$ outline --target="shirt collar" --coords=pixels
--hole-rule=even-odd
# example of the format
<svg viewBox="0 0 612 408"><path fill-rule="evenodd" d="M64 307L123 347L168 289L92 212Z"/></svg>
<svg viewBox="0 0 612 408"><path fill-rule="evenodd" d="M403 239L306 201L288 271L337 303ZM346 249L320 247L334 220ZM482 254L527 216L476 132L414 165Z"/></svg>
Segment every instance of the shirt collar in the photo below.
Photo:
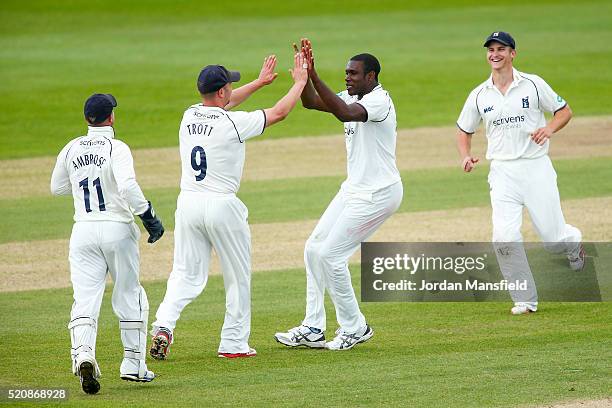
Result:
<svg viewBox="0 0 612 408"><path fill-rule="evenodd" d="M206 106L201 103L196 105L197 107L205 109L215 109L220 110L224 112L226 112L226 110L224 108L216 106Z"/></svg>
<svg viewBox="0 0 612 408"><path fill-rule="evenodd" d="M369 93L365 94L364 94L362 98L369 94L374 93L376 91L382 90L383 89L381 84L380 83L372 89ZM359 97L358 95L354 95L352 96L358 99L359 99Z"/></svg>
<svg viewBox="0 0 612 408"><path fill-rule="evenodd" d="M521 81L525 80L517 69L513 67L512 71L513 75L513 81L511 85L511 87L518 85ZM491 88L495 87L494 86L493 80L492 77L492 73L487 80L486 83L486 87Z"/></svg>
<svg viewBox="0 0 612 408"><path fill-rule="evenodd" d="M87 136L100 136L108 138L114 138L114 130L112 126L102 126L98 127L92 126L88 126L88 131Z"/></svg>

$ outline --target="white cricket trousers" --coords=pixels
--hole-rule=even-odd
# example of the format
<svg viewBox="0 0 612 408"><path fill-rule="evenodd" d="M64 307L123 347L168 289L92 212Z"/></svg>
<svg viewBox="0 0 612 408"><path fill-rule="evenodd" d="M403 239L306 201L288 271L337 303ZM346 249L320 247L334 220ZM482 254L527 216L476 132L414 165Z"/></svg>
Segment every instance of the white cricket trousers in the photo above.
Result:
<svg viewBox="0 0 612 408"><path fill-rule="evenodd" d="M248 208L234 195L182 191L178 197L175 218L175 243L173 268L168 281L166 294L156 314L157 319L153 324L153 329L164 327L174 330L182 310L202 292L207 282L212 248L214 248L220 260L226 295L226 310L224 323L221 332L221 340L218 351L226 353L244 353L249 351L249 341L251 318L250 299L251 265L250 261L251 249L251 236L247 220L248 216Z"/></svg>
<svg viewBox="0 0 612 408"><path fill-rule="evenodd" d="M507 280L527 280L528 292L509 291L514 302L523 302L535 306L538 300L536 287L525 253L521 231L523 207L526 207L538 235L549 252L570 254L576 251L582 239L581 232L574 226L566 224L561 207L556 174L548 154L534 159L519 159L507 161L492 160L488 178L492 208L493 240L501 272Z"/></svg>
<svg viewBox="0 0 612 408"><path fill-rule="evenodd" d="M401 181L372 193L348 193L341 189L327 208L306 243L304 255L307 277L307 292L306 313L302 325L326 330L326 318L324 306L324 294L327 289L335 307L337 319L340 329L348 333L355 333L366 325L366 320L359 308L352 285L348 264L349 257L356 252L362 242L367 240L400 206L403 194L403 187Z"/></svg>
<svg viewBox="0 0 612 408"><path fill-rule="evenodd" d="M74 300L69 327L71 333L73 368L77 361L89 356L95 360L95 353L98 317L105 288L107 270L114 282L112 301L112 307L120 322L121 338L124 348L124 359L121 366L121 374L137 374L147 369L144 364L146 349L146 331L149 307L146 294L139 281L139 249L138 244L140 232L136 224L110 221L97 221L93 222L76 222L73 227L70 243L69 258Z"/></svg>

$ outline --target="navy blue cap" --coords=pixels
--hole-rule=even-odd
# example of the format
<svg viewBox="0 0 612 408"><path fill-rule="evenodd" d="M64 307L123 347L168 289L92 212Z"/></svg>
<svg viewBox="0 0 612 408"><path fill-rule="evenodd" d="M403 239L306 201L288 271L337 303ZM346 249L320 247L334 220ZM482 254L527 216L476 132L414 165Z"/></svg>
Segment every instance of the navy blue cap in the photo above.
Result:
<svg viewBox="0 0 612 408"><path fill-rule="evenodd" d="M84 106L84 114L86 119L92 124L97 124L103 122L111 115L113 108L117 106L117 102L113 95L109 94L94 94L88 98Z"/></svg>
<svg viewBox="0 0 612 408"><path fill-rule="evenodd" d="M218 65L208 65L200 72L197 83L198 90L201 94L205 94L215 92L220 89L228 83L240 81L240 72L234 71L228 71L224 66Z"/></svg>
<svg viewBox="0 0 612 408"><path fill-rule="evenodd" d="M488 47L491 42L497 42L507 46L513 47L511 48L516 49L515 41L510 34L506 32L498 31L499 32L494 32L489 35L484 43L484 47Z"/></svg>

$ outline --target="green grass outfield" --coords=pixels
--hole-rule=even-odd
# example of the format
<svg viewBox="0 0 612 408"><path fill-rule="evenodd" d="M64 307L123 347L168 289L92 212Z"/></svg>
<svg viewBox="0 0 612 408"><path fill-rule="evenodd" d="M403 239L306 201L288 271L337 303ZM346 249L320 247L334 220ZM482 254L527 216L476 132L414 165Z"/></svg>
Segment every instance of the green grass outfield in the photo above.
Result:
<svg viewBox="0 0 612 408"><path fill-rule="evenodd" d="M269 106L289 88L290 43L307 34L313 41L320 75L335 89L342 89L345 63L350 56L366 51L377 55L382 63L381 81L395 99L399 128L454 124L469 91L490 75L482 42L491 31L502 29L513 33L517 41L517 68L543 76L570 104L577 115L611 114L612 77L608 73L612 60L612 4L608 1L540 1L518 0L506 5L470 0L409 1L389 0L374 3L363 0L324 2L238 1L213 5L199 1L164 2L159 0L149 2L52 0L18 1L5 0L0 3L0 77L3 81L0 102L0 159L56 154L67 141L83 132L82 107L85 99L93 92L112 92L118 99L116 133L133 148L177 145L177 128L184 108L197 101L195 79L202 66L217 62L242 71L245 80L255 79L265 55L273 52L279 56L279 80L240 108L251 109ZM299 108L284 122L266 132L269 138L342 132L335 118Z"/></svg>
<svg viewBox="0 0 612 408"><path fill-rule="evenodd" d="M243 182L239 195L249 209L249 223L263 223L315 219L319 217L337 192L344 177L316 177L279 180ZM403 171L404 199L398 212L409 212L450 209L488 205L490 200L487 181L488 165L483 165L470 175L466 175L456 168ZM0 227L0 244L5 242L65 238L69 236L72 227L73 203L72 197L56 197L48 196L0 200L0 212L6 216ZM609 157L588 159L568 159L555 162L561 196L566 199L612 196L612 185L607 181L612 179L612 168ZM173 229L178 188L146 190L146 194L155 204L155 208L168 229Z"/></svg>
<svg viewBox="0 0 612 408"><path fill-rule="evenodd" d="M265 54L278 54L280 79L241 106L247 110L271 105L289 86L290 43L305 35L313 40L320 74L334 89L342 89L344 64L351 55L366 51L377 55L382 63L381 81L395 99L399 127L453 125L469 91L489 75L481 42L493 30L506 29L517 38L519 70L541 74L580 116L612 114L612 41L612 4L608 1L518 0L504 6L475 0L405 1L398 0L286 2L271 0L216 3L196 1L8 0L0 2L0 159L54 156L68 140L83 132L82 102L93 92L111 92L118 97L116 134L133 148L177 146L177 127L184 108L197 101L194 81L202 65L219 62L242 72L245 81L256 77ZM70 369L68 319L72 298L70 289L0 293L0 347L4 352L0 364L0 387L69 387L70 399L65 406L338 406L512 407L611 396L612 303L544 303L535 315L513 317L507 312L511 303L363 303L362 308L376 332L373 340L347 353L286 349L273 341L273 332L295 326L303 317L305 282L303 269L253 274L253 321L251 343L260 352L256 358L229 362L215 357L225 308L221 276L212 276L204 294L183 312L169 362L149 362L159 376L153 384L139 385L119 381L118 372L122 352L117 321L110 308L110 292L105 295L99 327L98 356L103 373L101 393L94 397L84 395ZM340 176L243 182L239 195L249 208L251 224L318 219L344 179ZM454 168L403 171L405 194L401 212L489 206L486 164L469 176ZM0 199L0 243L70 237L72 199L46 196ZM610 157L555 160L562 199L612 197ZM298 107L286 121L266 131L266 138L342 134L341 126L333 117ZM172 229L178 187L146 190L168 229ZM145 282L153 315L162 298L166 282ZM328 304L328 336L337 328L332 307ZM359 268L352 267L357 293ZM2 276L14 273L2 264ZM51 167L39 175L49 180Z"/></svg>
<svg viewBox="0 0 612 408"><path fill-rule="evenodd" d="M97 354L103 375L101 393L94 397L83 395L78 379L71 374L67 323L72 298L70 289L1 294L0 301L2 335L0 345L5 352L0 367L0 386L39 387L67 387L71 398L61 406L171 405L176 406L341 406L510 407L584 398L589 399L610 396L609 362L612 358L612 329L609 323L612 303L543 303L537 314L516 317L508 314L509 303L364 303L361 308L375 331L374 339L348 352L330 352L322 350L288 349L272 340L274 332L295 325L303 318L305 279L302 269L270 273L256 273L253 277L253 317L251 345L258 350L258 357L238 361L218 359L216 355L224 310L224 293L220 276L212 276L204 293L184 311L176 331L176 339L168 361L147 363L160 376L152 384L138 385L122 381L117 377L122 351L117 321L110 308L110 291L105 295L99 326ZM145 283L153 315L163 296L165 282ZM328 304L328 336L337 328L332 307ZM359 291L358 268L353 267L354 286Z"/></svg>

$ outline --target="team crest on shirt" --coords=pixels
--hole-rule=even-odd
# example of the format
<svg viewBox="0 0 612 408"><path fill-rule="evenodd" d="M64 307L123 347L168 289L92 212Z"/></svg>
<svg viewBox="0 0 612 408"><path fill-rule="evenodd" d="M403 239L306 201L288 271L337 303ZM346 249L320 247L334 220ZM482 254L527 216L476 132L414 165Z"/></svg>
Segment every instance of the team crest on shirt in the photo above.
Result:
<svg viewBox="0 0 612 408"><path fill-rule="evenodd" d="M522 98L522 107L525 108L529 108L529 96L526 96L528 97Z"/></svg>

